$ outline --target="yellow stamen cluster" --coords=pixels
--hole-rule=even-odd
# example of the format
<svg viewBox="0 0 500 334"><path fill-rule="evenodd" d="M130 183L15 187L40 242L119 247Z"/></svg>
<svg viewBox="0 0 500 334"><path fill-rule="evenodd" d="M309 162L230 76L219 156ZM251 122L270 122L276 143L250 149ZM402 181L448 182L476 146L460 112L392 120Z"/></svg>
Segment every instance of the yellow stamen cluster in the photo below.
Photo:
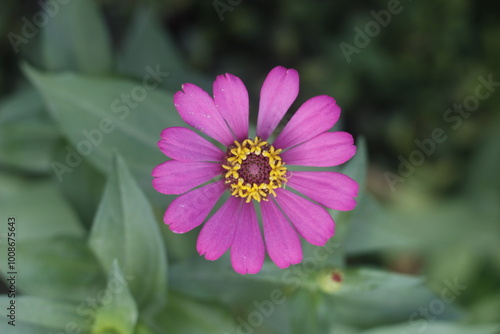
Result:
<svg viewBox="0 0 500 334"><path fill-rule="evenodd" d="M275 148L256 136L254 140L247 139L240 143L234 140L234 146L231 146L228 150L226 161L222 166L226 171L224 176L226 184L230 185L231 195L244 198L248 204L253 199L259 202L262 200L267 201L270 194L276 196L275 189L282 187L287 181L286 177L287 169L279 154L281 153L281 149L275 150ZM259 182L252 182L257 180Z"/></svg>

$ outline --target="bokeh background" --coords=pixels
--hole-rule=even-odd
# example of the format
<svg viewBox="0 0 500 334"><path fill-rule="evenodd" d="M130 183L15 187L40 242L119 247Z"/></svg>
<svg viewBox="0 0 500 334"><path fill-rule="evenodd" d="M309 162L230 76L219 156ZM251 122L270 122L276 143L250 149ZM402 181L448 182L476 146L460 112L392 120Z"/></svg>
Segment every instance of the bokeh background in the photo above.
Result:
<svg viewBox="0 0 500 334"><path fill-rule="evenodd" d="M252 1L244 0L188 1L131 1L53 0L42 6L42 1L1 1L0 7L0 231L4 248L9 215L18 219L19 301L26 300L18 311L18 327L7 326L4 304L7 300L6 251L2 248L0 268L3 275L1 333L72 333L67 324L72 321L84 333L500 333L500 5L493 1L442 0L434 1ZM282 272L267 262L262 273L248 278L230 272L227 257L212 263L199 258L194 247L197 231L181 236L172 234L162 223L162 213L173 197L158 195L150 187L150 170L165 158L154 147L162 128L181 124L170 99L183 82L192 82L210 91L215 75L229 72L243 79L249 91L252 117L256 119L260 87L269 70L278 65L297 69L300 75L300 94L284 121L309 97L326 94L334 97L343 110L339 128L354 134L360 153L342 169L363 185L358 207L351 213L334 213L339 231L333 241L335 256L325 262L317 261L311 272L302 266ZM169 73L126 120L126 130L113 131L60 180L53 162L63 162L84 138L81 130L96 128L102 118L113 114L112 102L140 85L146 73L158 67ZM143 260L145 275L111 302L98 298L98 315L85 315L78 305L105 289L124 262L138 270ZM135 259L110 255L114 247L139 253ZM270 297L275 288L283 293L284 303L274 303ZM44 19L39 12L50 3L55 14ZM333 272L343 276L339 287L327 279ZM122 199L121 210L109 209L104 202L111 202ZM151 138L148 150L143 149L139 140ZM454 291L452 301L443 296L443 290ZM129 233L141 235L136 239L128 239ZM305 247L306 256L317 250ZM299 277L299 288L290 279Z"/></svg>

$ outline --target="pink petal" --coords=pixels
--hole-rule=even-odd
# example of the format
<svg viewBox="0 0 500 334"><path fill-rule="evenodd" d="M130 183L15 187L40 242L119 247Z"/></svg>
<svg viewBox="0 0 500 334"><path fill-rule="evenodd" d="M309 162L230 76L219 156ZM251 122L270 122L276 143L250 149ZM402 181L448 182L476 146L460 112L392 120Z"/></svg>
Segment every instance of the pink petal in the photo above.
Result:
<svg viewBox="0 0 500 334"><path fill-rule="evenodd" d="M296 232L276 205L272 199L268 201L261 201L262 214L266 247L270 257L279 268L285 268L293 264L301 263L302 257L302 249L299 237Z"/></svg>
<svg viewBox="0 0 500 334"><path fill-rule="evenodd" d="M216 161L220 162L223 160L224 154L220 149L199 135L194 131L190 129L181 127L171 127L162 131L161 136L162 139L158 142L158 146L164 154L173 159L180 161L190 162L197 161Z"/></svg>
<svg viewBox="0 0 500 334"><path fill-rule="evenodd" d="M219 111L216 107L213 99L206 92L196 85L187 83L182 86L183 91L178 91L174 96L174 103L182 119L189 125L215 139L226 146L228 146L233 143L234 139L227 125Z"/></svg>
<svg viewBox="0 0 500 334"><path fill-rule="evenodd" d="M176 198L169 206L165 213L164 218L165 224L169 225L170 230L176 233L185 233L200 225L205 219L226 188L225 183L221 180L214 183L209 184L189 192Z"/></svg>
<svg viewBox="0 0 500 334"><path fill-rule="evenodd" d="M356 150L353 138L349 133L343 132L325 132L306 142L298 146L292 148L282 153L281 156L284 162L289 165L297 165L321 167L327 167L339 165L347 161L355 154Z"/></svg>
<svg viewBox="0 0 500 334"><path fill-rule="evenodd" d="M253 203L243 203L237 219L236 233L231 248L231 262L235 271L241 274L255 274L259 272L262 267L265 255L265 249L259 225Z"/></svg>
<svg viewBox="0 0 500 334"><path fill-rule="evenodd" d="M317 172L295 171L288 179L287 185L315 201L329 208L344 211L352 210L356 205L354 198L357 196L359 187L356 181L343 174L335 172Z"/></svg>
<svg viewBox="0 0 500 334"><path fill-rule="evenodd" d="M324 95L314 97L305 102L298 110L272 144L277 148L285 149L302 143L332 128L339 118L340 114L340 108L332 97Z"/></svg>
<svg viewBox="0 0 500 334"><path fill-rule="evenodd" d="M298 95L299 87L299 76L296 70L292 69L287 69L279 66L271 70L263 84L260 95L260 101L258 118L257 123L257 136L265 140L270 136Z"/></svg>
<svg viewBox="0 0 500 334"><path fill-rule="evenodd" d="M218 76L213 85L213 91L215 104L223 117L227 122L237 140L241 141L248 138L249 118L249 102L247 89L241 80L237 77L230 74L226 74Z"/></svg>
<svg viewBox="0 0 500 334"><path fill-rule="evenodd" d="M241 198L237 198L232 195L224 204L204 225L199 235L197 242L197 249L200 255L204 255L207 260L216 260L229 249L233 241L236 229L238 214L242 202Z"/></svg>
<svg viewBox="0 0 500 334"><path fill-rule="evenodd" d="M217 176L222 174L223 171L220 164L216 163L202 162L182 162L174 160L170 160L159 165L153 169L152 176L156 178L152 182L153 186L158 192L166 194L181 194L195 187L204 183Z"/></svg>
<svg viewBox="0 0 500 334"><path fill-rule="evenodd" d="M334 221L326 210L322 207L302 197L284 189L278 189L276 192L276 200L283 211L288 218L293 224L302 237L312 244L318 246L323 246L334 234Z"/></svg>

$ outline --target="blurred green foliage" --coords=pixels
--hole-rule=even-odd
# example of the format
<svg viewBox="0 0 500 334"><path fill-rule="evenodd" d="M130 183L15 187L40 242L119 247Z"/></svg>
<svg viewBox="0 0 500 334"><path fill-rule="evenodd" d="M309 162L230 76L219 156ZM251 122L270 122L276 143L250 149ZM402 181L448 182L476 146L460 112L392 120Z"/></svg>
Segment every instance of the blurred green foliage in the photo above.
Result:
<svg viewBox="0 0 500 334"><path fill-rule="evenodd" d="M0 273L7 287L5 228L9 215L17 218L18 314L16 330L20 333L149 333L498 333L500 329L500 136L500 95L494 83L500 81L500 5L492 1L291 1L192 1L49 0L45 6L45 21L38 1L1 1L0 6L0 95ZM289 116L307 98L322 94L334 96L343 110L340 127L357 135L358 154L340 170L361 183L357 209L351 212L331 212L337 224L335 237L323 248L304 245L304 262L282 271L267 261L259 275L241 276L231 271L227 256L212 263L198 256L194 247L197 232L174 236L162 222L163 212L174 196L161 196L150 187L150 169L165 159L155 145L163 128L182 124L171 99L182 83L192 82L210 91L214 76L227 72L242 77L250 93L252 118L256 116L260 86L267 72L277 64L299 70L302 88ZM13 333L5 318L9 297L1 295L0 332ZM454 106L474 99L479 104L462 114ZM447 138L442 142L431 141L433 130L441 128ZM346 57L341 43L347 43L358 50ZM142 101L130 101L130 95L138 93L141 86ZM155 79L151 90L143 83L146 76ZM335 285L332 273L341 273L342 283ZM387 174L397 176L395 185L388 182ZM478 99L478 87L490 96ZM489 91L483 82L489 77L493 80ZM399 12L386 16L396 3ZM378 23L380 32L368 30Z"/></svg>

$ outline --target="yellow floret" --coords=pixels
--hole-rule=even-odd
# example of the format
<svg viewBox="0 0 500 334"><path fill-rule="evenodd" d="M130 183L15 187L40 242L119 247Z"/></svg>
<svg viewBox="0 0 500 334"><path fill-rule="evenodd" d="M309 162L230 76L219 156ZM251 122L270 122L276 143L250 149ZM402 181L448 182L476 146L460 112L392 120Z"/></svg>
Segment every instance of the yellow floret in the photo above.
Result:
<svg viewBox="0 0 500 334"><path fill-rule="evenodd" d="M280 157L281 149L276 149L265 141L263 141L259 138L255 136L254 140L246 139L241 143L234 141L235 146L228 152L232 155L227 158L227 163L221 166L227 171L225 174L225 183L230 184L231 190L231 195L244 198L248 204L253 199L260 203L261 200L268 201L270 195L276 197L275 190L282 187L286 184L287 180L286 176L287 170L284 163ZM247 159L249 154L261 155L268 158L269 164L271 168L269 175L269 183L254 184L245 183L238 172L240 170L242 162Z"/></svg>

